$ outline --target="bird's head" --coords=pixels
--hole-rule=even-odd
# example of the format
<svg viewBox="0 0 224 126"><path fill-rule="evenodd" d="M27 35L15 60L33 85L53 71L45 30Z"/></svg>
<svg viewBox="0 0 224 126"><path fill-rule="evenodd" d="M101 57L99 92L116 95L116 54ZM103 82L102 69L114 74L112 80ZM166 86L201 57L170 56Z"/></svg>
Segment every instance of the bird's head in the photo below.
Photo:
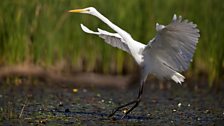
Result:
<svg viewBox="0 0 224 126"><path fill-rule="evenodd" d="M82 9L78 9L70 10L67 12L76 13L84 13L88 14L95 15L97 11L94 7L89 7Z"/></svg>

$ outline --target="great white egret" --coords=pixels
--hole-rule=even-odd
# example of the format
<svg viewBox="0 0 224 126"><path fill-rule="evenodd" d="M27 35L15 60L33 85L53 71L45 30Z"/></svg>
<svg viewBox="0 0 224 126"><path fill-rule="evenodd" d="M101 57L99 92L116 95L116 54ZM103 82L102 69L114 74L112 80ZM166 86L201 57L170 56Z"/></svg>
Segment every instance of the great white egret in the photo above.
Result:
<svg viewBox="0 0 224 126"><path fill-rule="evenodd" d="M99 27L97 32L92 31L82 24L81 25L82 30L87 33L97 35L105 40L105 42L126 52L133 56L133 57L140 67L141 69L141 78L139 91L138 95L136 99L128 103L118 107L108 116L112 117L117 111L127 106L134 105L127 111L126 111L122 117L123 118L129 113L136 107L137 107L141 99L143 91L143 86L148 75L148 74L152 74L159 78L166 78L174 80L176 83L180 83L184 82L185 77L178 72L181 72L187 70L191 61L196 48L196 45L200 36L199 31L197 28L197 25L192 23L187 20L182 20L181 16L177 17L174 13L173 19L171 23L165 26L157 23L156 28L157 33L155 37L146 45L139 42L133 39L131 35L111 22L93 7L87 7L89 8L70 10L67 12L83 13L92 15L97 17L113 29L117 33L111 33L104 30L99 29Z"/></svg>

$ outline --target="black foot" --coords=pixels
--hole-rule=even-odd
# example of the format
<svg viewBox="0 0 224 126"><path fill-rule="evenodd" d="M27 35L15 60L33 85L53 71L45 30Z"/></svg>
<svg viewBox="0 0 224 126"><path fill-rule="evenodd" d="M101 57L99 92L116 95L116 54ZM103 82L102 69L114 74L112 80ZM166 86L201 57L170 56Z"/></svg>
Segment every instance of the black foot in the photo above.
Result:
<svg viewBox="0 0 224 126"><path fill-rule="evenodd" d="M115 109L114 108L114 112L113 110L112 113L108 116L109 118L113 116L114 116L114 114L118 111L123 108L131 105L134 104L129 110L125 112L123 116L120 118L122 119L126 117L133 109L137 107L140 101L140 99L136 99L138 100L135 100L124 105L120 106Z"/></svg>

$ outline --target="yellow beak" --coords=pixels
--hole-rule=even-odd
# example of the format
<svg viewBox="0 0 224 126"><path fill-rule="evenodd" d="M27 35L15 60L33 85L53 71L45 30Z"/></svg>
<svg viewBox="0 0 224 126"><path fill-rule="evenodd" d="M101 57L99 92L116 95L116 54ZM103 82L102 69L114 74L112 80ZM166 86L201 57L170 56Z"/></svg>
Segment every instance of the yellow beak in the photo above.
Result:
<svg viewBox="0 0 224 126"><path fill-rule="evenodd" d="M78 13L86 12L86 10L84 9L76 9L74 10L70 10L67 12Z"/></svg>

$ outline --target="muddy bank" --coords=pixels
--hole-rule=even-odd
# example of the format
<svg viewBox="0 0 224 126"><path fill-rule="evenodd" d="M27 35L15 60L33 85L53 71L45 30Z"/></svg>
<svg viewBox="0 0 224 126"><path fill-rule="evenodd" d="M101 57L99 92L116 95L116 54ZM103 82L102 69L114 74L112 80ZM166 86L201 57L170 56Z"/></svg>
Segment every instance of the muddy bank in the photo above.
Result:
<svg viewBox="0 0 224 126"><path fill-rule="evenodd" d="M117 106L125 103L135 98L137 94L138 87L135 85L124 90L124 89L90 86L92 87L77 87L77 85L69 84L51 83L34 79L29 79L24 81L14 80L2 80L0 86L0 120L3 125L80 125L139 125L214 125L224 125L224 93L211 91L206 88L201 88L196 91L186 86L182 86L172 83L170 88L165 88L161 90L156 81L154 86L148 83L144 89L144 95L142 101L138 107L133 111L123 120L119 120L123 114L122 111L116 114L115 119L107 118L108 114Z"/></svg>

